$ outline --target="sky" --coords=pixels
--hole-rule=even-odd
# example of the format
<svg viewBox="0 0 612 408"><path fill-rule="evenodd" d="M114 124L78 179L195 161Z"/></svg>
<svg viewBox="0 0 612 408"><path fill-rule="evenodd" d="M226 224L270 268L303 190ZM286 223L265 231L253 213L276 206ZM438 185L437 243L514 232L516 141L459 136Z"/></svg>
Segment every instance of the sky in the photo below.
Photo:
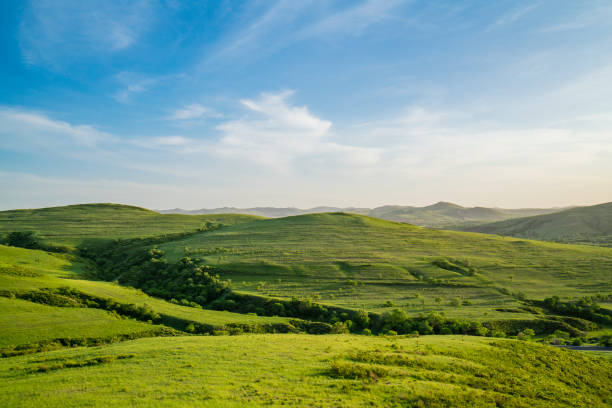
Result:
<svg viewBox="0 0 612 408"><path fill-rule="evenodd" d="M545 207L593 204L612 201L612 3L608 0L469 1L451 0L311 0L191 1L167 0L7 0L0 3L0 209L29 208L93 202L116 202L156 209L270 206L311 207L321 205L372 207L388 204L423 205L446 200L466 206Z"/></svg>

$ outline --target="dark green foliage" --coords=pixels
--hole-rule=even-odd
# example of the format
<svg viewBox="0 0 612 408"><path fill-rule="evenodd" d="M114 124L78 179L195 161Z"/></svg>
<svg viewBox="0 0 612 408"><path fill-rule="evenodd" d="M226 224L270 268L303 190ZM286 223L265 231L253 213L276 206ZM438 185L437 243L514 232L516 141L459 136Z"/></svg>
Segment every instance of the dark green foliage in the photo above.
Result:
<svg viewBox="0 0 612 408"><path fill-rule="evenodd" d="M70 287L59 287L61 288L49 289L50 288L20 293L10 293L14 297L30 301L36 303L59 307L88 307L101 309L116 313L121 316L132 318L142 321L149 322L161 322L161 316L146 305L140 306L132 304L125 304L116 302L108 298L102 298L86 294ZM8 293L0 293L1 296L9 297Z"/></svg>
<svg viewBox="0 0 612 408"><path fill-rule="evenodd" d="M342 322L337 322L332 325L331 332L333 334L340 334L349 333L349 328L348 328L346 323Z"/></svg>
<svg viewBox="0 0 612 408"><path fill-rule="evenodd" d="M332 332L332 325L322 322L313 322L301 320L292 320L291 323L297 328L309 334L328 334Z"/></svg>
<svg viewBox="0 0 612 408"><path fill-rule="evenodd" d="M32 343L2 348L0 350L0 357L3 358L36 353L58 349L66 347L91 347L146 337L175 336L184 334L173 329L161 326L147 331L127 333L108 337L57 338L36 343Z"/></svg>
<svg viewBox="0 0 612 408"><path fill-rule="evenodd" d="M14 231L7 234L0 242L0 243L11 246L29 249L38 249L53 252L68 252L68 248L63 246L46 244L42 242L40 238L33 231Z"/></svg>
<svg viewBox="0 0 612 408"><path fill-rule="evenodd" d="M97 266L97 276L105 280L115 280L122 284L140 288L147 294L170 300L177 298L179 303L193 306L211 303L229 290L229 283L221 280L215 269L201 264L198 259L182 258L176 263L169 263L163 258L164 252L156 248L148 249L143 245L161 242L164 238L159 238L124 240L117 240L103 244L83 246L79 248L82 255L94 261ZM230 310L233 306L228 304L222 310Z"/></svg>
<svg viewBox="0 0 612 408"><path fill-rule="evenodd" d="M603 324L610 324L612 321L612 311L600 307L596 302L597 297L583 297L575 301L569 302L562 302L557 295L540 301L534 301L534 303L545 308L554 313L567 316L572 316L584 319Z"/></svg>
<svg viewBox="0 0 612 408"><path fill-rule="evenodd" d="M608 334L600 337L599 338L598 344L601 346L606 347L612 347L612 334Z"/></svg>
<svg viewBox="0 0 612 408"><path fill-rule="evenodd" d="M4 240L4 244L11 246L24 248L29 249L41 249L41 244L37 236L33 232L29 231L15 231L7 234Z"/></svg>
<svg viewBox="0 0 612 408"><path fill-rule="evenodd" d="M446 318L439 314L435 313L431 313L427 315L415 318L409 318L406 313L398 309L384 313L380 318L376 320L376 331L381 332L387 332L391 330L400 334L406 334L416 332L423 335L432 334L464 334L481 336L485 335L489 332L480 322L474 321L472 322Z"/></svg>
<svg viewBox="0 0 612 408"><path fill-rule="evenodd" d="M76 361L72 360L67 360L50 364L45 364L32 367L27 369L26 371L32 373L41 372L45 372L68 368L83 367L110 363L116 360L128 359L135 357L135 354L122 354L118 355L108 355Z"/></svg>
<svg viewBox="0 0 612 408"><path fill-rule="evenodd" d="M509 335L517 335L526 329L530 329L534 330L535 334L541 335L550 334L557 330L561 330L569 333L571 337L579 337L583 335L582 331L561 320L542 318L543 319L527 320L522 320L518 319L512 320L498 320L485 322L483 323L489 330L503 332Z"/></svg>

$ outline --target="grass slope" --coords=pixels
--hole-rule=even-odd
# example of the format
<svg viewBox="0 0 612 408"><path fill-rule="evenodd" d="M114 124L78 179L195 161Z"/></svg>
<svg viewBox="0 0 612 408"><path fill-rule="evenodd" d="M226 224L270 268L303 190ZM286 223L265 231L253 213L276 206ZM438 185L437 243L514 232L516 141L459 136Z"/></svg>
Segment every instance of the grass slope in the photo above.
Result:
<svg viewBox="0 0 612 408"><path fill-rule="evenodd" d="M230 214L199 215L163 214L137 207L115 204L84 204L28 210L13 210L0 212L0 234L16 231L30 231L35 232L47 242L75 246L87 239L120 238L130 238L196 231L204 222L212 222L227 225L253 220L258 217Z"/></svg>
<svg viewBox="0 0 612 408"><path fill-rule="evenodd" d="M124 287L108 282L92 281L83 279L84 265L77 262L71 256L0 245L0 290L21 293L44 288L69 287L90 295L111 299L119 303L150 307L157 313L177 319L220 327L229 324L270 324L286 322L290 319L278 317L264 317L226 312L208 310L178 305L148 296L138 290ZM159 328L159 326L128 319L120 319L105 311L99 309L56 307L33 303L23 300L0 297L0 347L21 345L59 338L106 337L132 333L139 333Z"/></svg>
<svg viewBox="0 0 612 408"><path fill-rule="evenodd" d="M609 292L612 287L612 249L587 246L564 245L461 232L432 230L363 216L336 213L332 214L316 214L244 223L166 243L159 246L172 262L186 255L205 259L205 263L225 269L222 278L231 278L236 289L276 296L312 296L320 302L356 308L363 307L369 310L383 310L398 306L413 314L433 310L443 310L454 317L491 318L530 317L520 310L508 311L517 305L513 297L500 292L499 288L506 288L510 292L522 292L530 298L541 298L553 295L564 297ZM456 298L471 304L457 307ZM384 305L388 299L393 305Z"/></svg>
<svg viewBox="0 0 612 408"><path fill-rule="evenodd" d="M572 243L585 243L612 246L612 202L609 203L586 207L574 208L556 213L516 219L465 228L470 231L542 240Z"/></svg>
<svg viewBox="0 0 612 408"><path fill-rule="evenodd" d="M427 336L419 338L390 338L347 335L312 336L308 335L246 335L226 337L185 337L142 339L109 345L103 348L63 350L0 360L0 405L14 407L95 407L118 406L149 407L208 407L303 406L332 407L398 406L431 407L467 406L474 407L606 407L612 404L612 364L602 359L592 358L576 352L517 341L454 336Z"/></svg>
<svg viewBox="0 0 612 408"><path fill-rule="evenodd" d="M0 297L0 348L36 343L58 339L96 338L109 337L147 332L160 327L158 326L140 322L134 320L117 318L105 311L97 309L53 307L34 303L18 299L9 299Z"/></svg>

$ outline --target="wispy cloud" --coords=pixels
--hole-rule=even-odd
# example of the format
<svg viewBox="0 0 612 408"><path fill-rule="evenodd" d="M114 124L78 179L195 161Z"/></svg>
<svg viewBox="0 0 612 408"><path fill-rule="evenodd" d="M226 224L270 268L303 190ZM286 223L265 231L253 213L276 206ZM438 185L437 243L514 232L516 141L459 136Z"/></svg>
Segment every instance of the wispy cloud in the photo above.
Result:
<svg viewBox="0 0 612 408"><path fill-rule="evenodd" d="M245 28L230 33L228 37L222 41L216 51L205 58L204 65L226 59L245 58L251 58L277 51L300 41L333 35L362 35L367 28L383 21L396 18L392 13L393 9L408 2L408 0L362 0L358 2L351 2L349 6L338 8L322 6L320 2L309 0L297 2L289 0L278 0L251 19Z"/></svg>
<svg viewBox="0 0 612 408"><path fill-rule="evenodd" d="M517 21L523 17L527 15L535 9L540 6L540 2L536 2L520 7L514 9L504 14L488 27L486 31L489 31L507 26Z"/></svg>
<svg viewBox="0 0 612 408"><path fill-rule="evenodd" d="M111 95L114 99L121 103L127 103L131 101L134 96L148 91L162 82L172 78L176 78L181 75L151 76L133 72L123 71L115 75L115 81L120 84L121 88Z"/></svg>
<svg viewBox="0 0 612 408"><path fill-rule="evenodd" d="M576 15L572 15L570 19L563 21L544 27L542 31L554 33L557 32L570 31L583 29L591 27L596 27L602 24L608 24L612 16L612 7L609 3L603 6L589 8L585 11L583 11Z"/></svg>
<svg viewBox="0 0 612 408"><path fill-rule="evenodd" d="M174 110L168 118L169 120L184 121L192 120L201 119L209 117L220 117L221 115L217 113L212 109L207 107L200 104L191 104L178 109Z"/></svg>
<svg viewBox="0 0 612 408"><path fill-rule="evenodd" d="M318 20L307 26L297 34L297 38L301 39L331 34L360 35L369 27L383 21L396 18L392 13L393 9L408 2L405 0L366 0L353 5L351 8L344 9Z"/></svg>
<svg viewBox="0 0 612 408"><path fill-rule="evenodd" d="M57 68L79 62L83 58L101 53L108 54L126 49L133 45L154 21L155 3L149 0L141 0L129 2L120 1L90 0L85 2L76 0L30 0L25 9L19 32L19 41L25 61L30 64L42 64Z"/></svg>
<svg viewBox="0 0 612 408"><path fill-rule="evenodd" d="M42 113L4 107L0 107L0 136L0 144L9 149L19 146L40 147L56 144L58 146L68 143L79 146L92 147L102 143L112 142L116 140L114 136L106 132L100 131L89 125L74 125L67 122L54 120Z"/></svg>

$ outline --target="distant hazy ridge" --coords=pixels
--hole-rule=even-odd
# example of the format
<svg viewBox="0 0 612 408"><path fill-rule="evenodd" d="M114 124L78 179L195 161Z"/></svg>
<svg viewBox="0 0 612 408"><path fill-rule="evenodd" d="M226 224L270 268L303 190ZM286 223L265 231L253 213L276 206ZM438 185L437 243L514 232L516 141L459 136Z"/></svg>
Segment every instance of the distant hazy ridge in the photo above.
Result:
<svg viewBox="0 0 612 408"><path fill-rule="evenodd" d="M544 209L510 209L475 207L469 208L446 202L439 202L430 206L422 207L388 205L375 208L339 207L328 207L324 206L307 209L266 207L243 208L225 207L211 209L185 210L179 208L158 211L167 214L216 214L229 213L255 215L273 218L324 212L342 212L366 215L388 220L408 223L416 225L436 228L454 226L462 226L486 223L524 217L553 213L564 210L560 208Z"/></svg>

